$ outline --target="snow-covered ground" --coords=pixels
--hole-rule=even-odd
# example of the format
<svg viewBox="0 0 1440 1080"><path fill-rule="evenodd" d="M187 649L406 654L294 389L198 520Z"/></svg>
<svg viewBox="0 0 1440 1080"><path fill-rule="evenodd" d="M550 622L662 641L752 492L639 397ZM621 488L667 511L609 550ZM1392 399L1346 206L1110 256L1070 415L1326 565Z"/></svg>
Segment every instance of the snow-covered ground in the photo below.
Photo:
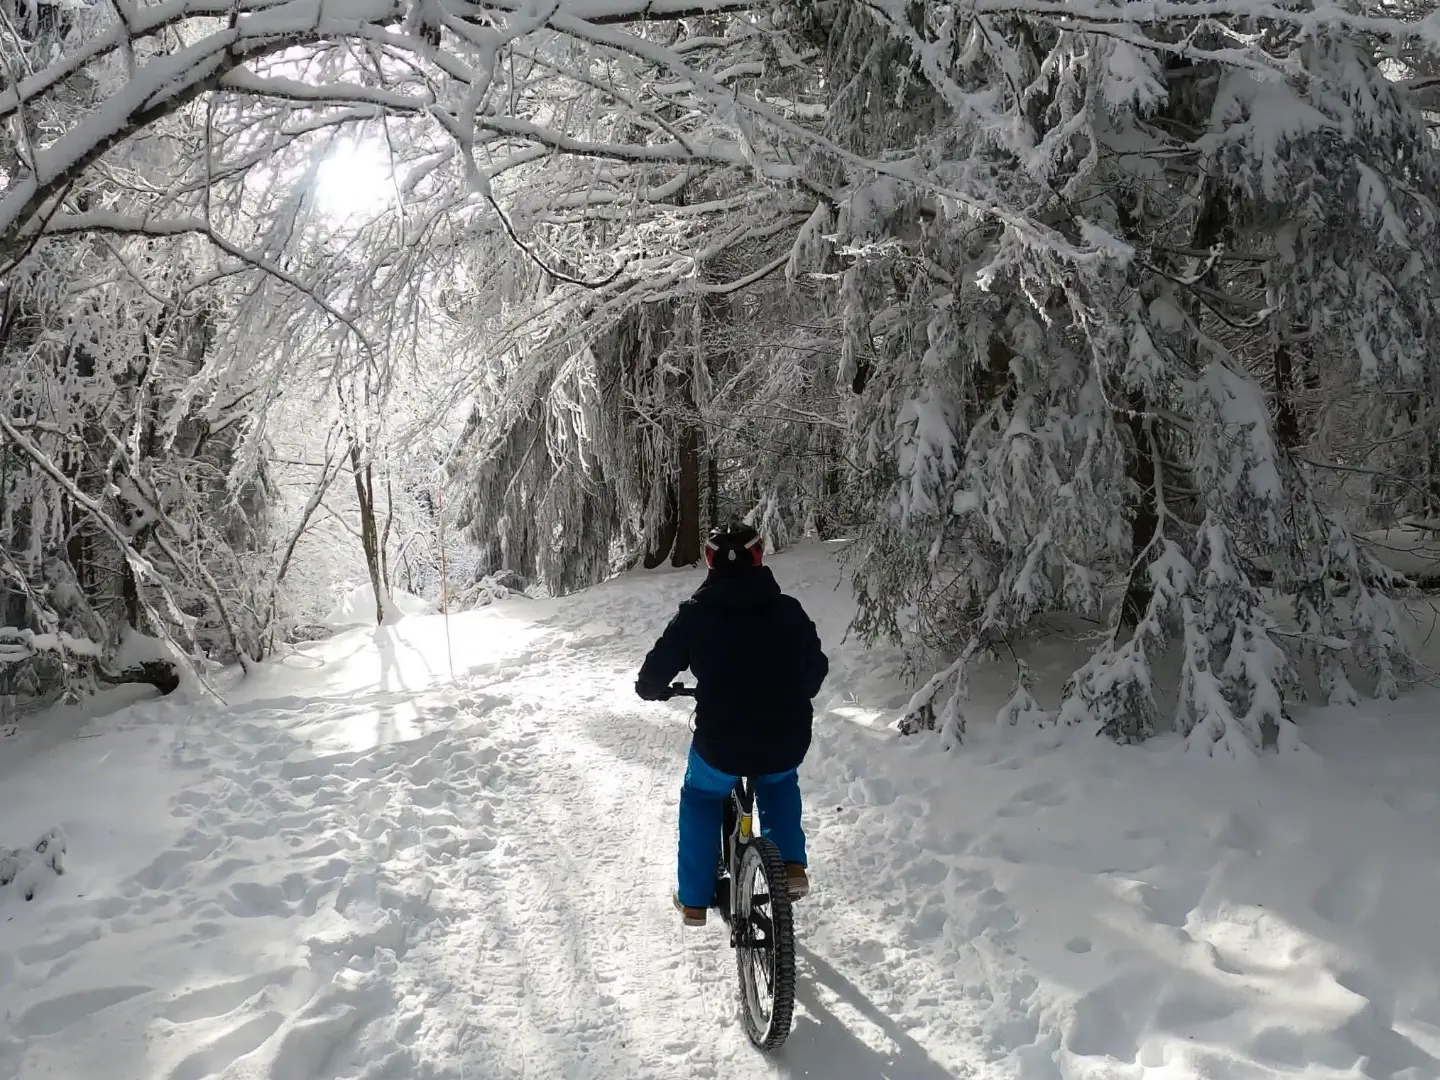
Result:
<svg viewBox="0 0 1440 1080"><path fill-rule="evenodd" d="M689 728L683 704L645 705L632 697L633 669L696 574L637 574L564 601L509 600L450 620L428 615L342 633L222 689L227 705L141 700L87 725L74 718L0 742L0 845L26 845L57 824L68 835L67 874L43 876L34 902L0 888L0 1077L18 1080L428 1080L817 1077L827 1080L1269 1080L1434 1080L1440 1076L1440 696L1302 714L1302 733L1313 753L1243 765L1187 756L1165 739L1127 750L1077 731L978 727L963 750L942 755L930 739L899 740L885 728L908 698L893 655L841 642L848 611L831 550L816 546L775 559L777 574L814 612L836 661L804 778L816 890L798 909L801 1011L786 1049L769 1059L752 1051L734 1017L734 962L718 928L683 932L671 907L675 804ZM1035 663L1042 680L1064 674L1073 658L1059 642Z"/></svg>
<svg viewBox="0 0 1440 1080"><path fill-rule="evenodd" d="M338 630L359 626L375 626L377 611L374 586L367 583L346 590L338 598L335 605L322 621L323 625ZM435 614L439 611L434 605L420 597L395 589L385 598L387 621L395 621L405 616Z"/></svg>

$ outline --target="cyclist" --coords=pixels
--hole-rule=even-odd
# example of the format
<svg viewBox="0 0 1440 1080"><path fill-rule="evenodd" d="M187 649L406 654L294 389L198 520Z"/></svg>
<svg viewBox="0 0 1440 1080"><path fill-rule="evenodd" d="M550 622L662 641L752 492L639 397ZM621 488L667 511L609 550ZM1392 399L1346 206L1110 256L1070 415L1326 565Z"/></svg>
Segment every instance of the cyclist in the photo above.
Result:
<svg viewBox="0 0 1440 1080"><path fill-rule="evenodd" d="M741 775L752 777L766 835L775 843L786 863L791 896L797 900L808 893L806 842L802 827L798 769L811 745L813 700L829 670L815 626L797 599L783 593L763 559L763 540L753 527L734 521L711 532L704 549L709 575L693 597L683 602L642 664L635 687L641 699L660 701L672 697L671 681L688 666L696 681L695 729L679 801L678 889L672 898L686 926L702 926L714 897L725 800Z"/></svg>

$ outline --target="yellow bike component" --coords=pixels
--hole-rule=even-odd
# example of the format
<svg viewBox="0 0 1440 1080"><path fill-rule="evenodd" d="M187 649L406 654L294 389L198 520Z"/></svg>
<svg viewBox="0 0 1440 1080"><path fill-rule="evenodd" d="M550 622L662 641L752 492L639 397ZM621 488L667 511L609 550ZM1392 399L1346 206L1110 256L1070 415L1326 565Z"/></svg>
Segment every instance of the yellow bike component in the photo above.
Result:
<svg viewBox="0 0 1440 1080"><path fill-rule="evenodd" d="M746 815L741 818L739 823L740 829L740 835L745 838L751 837L752 823L752 819L751 815Z"/></svg>

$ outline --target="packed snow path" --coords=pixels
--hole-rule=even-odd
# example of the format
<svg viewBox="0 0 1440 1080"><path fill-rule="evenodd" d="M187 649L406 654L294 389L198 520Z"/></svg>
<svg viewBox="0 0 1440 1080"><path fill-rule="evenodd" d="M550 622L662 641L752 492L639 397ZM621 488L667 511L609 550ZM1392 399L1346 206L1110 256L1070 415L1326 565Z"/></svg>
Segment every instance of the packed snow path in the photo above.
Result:
<svg viewBox="0 0 1440 1080"><path fill-rule="evenodd" d="M350 632L228 693L231 708L165 729L149 721L164 705L136 714L131 735L152 751L126 762L175 789L163 811L182 831L109 895L66 899L58 882L39 939L0 963L11 1034L0 1075L204 1078L642 1077L757 1076L802 1073L930 1078L951 1075L891 1018L900 999L878 1006L853 983L855 962L824 961L816 924L830 922L829 938L854 943L864 967L876 963L904 925L877 933L843 893L867 889L862 872L823 880L800 923L807 972L800 1018L785 1058L768 1065L751 1050L735 1018L734 961L719 929L684 933L672 908L675 803L689 735L687 710L640 703L631 689L638 659L693 578L661 575L642 593L600 590L572 617L523 617L551 606L523 603L452 622L456 675L451 682L441 619L413 620L392 630ZM875 971L932 994L960 995L896 957ZM57 938L43 934L47 921L85 927Z"/></svg>
<svg viewBox="0 0 1440 1080"><path fill-rule="evenodd" d="M656 573L553 604L519 600L452 620L453 681L442 619L410 618L389 629L349 631L226 690L228 709L144 703L0 774L0 821L26 835L64 823L72 869L28 905L0 896L0 1078L106 1080L468 1080L813 1076L830 1080L1245 1080L1275 1077L1431 1080L1440 1075L1440 988L1436 984L1436 742L1412 743L1403 757L1352 763L1385 783L1361 800L1306 801L1317 784L1341 789L1346 776L1309 760L1269 776L1044 734L980 740L961 759L894 738L869 720L904 697L885 656L842 651L805 781L817 891L798 908L801 1012L786 1050L768 1060L751 1050L735 1018L734 961L718 927L684 932L672 910L674 809L689 732L686 708L638 703L630 688L638 660L694 577ZM844 626L827 557L780 560L782 580L810 603L832 648Z"/></svg>

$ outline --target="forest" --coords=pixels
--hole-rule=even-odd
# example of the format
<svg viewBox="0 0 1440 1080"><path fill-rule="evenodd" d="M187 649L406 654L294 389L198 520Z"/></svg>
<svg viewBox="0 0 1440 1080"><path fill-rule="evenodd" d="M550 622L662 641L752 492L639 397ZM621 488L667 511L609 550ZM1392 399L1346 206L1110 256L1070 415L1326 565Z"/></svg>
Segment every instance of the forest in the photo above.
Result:
<svg viewBox="0 0 1440 1080"><path fill-rule="evenodd" d="M509 591L568 594L635 567L695 565L706 528L732 516L755 524L771 549L844 536L859 640L902 645L916 691L899 727L964 735L969 672L982 660L1014 667L1009 719L1087 725L1125 743L1171 729L1205 752L1244 755L1294 743L1293 702L1394 696L1425 673L1409 638L1406 598L1435 582L1383 554L1440 521L1440 13L1411 0L968 0L0 0L0 706L13 711L135 680L170 690L213 664L255 665L322 630L336 580L369 581L381 625L398 591L463 610ZM1053 702L1034 699L1025 643L1054 633L1086 634L1088 656Z"/></svg>

